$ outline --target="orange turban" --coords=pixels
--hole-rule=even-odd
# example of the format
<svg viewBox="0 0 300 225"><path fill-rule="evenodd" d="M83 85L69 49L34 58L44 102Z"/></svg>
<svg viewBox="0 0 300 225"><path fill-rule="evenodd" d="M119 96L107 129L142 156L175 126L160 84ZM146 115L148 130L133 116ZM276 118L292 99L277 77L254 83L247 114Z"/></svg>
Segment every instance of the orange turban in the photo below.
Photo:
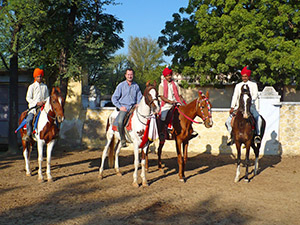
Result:
<svg viewBox="0 0 300 225"><path fill-rule="evenodd" d="M44 71L42 69L38 68L36 68L33 73L33 77L36 78L36 77L42 75L40 76L44 77Z"/></svg>

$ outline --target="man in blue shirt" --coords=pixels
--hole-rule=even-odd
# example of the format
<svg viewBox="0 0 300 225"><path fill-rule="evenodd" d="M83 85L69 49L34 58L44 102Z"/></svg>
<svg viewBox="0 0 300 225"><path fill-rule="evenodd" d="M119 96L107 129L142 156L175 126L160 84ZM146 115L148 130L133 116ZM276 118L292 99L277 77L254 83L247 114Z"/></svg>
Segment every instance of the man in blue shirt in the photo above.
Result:
<svg viewBox="0 0 300 225"><path fill-rule="evenodd" d="M122 82L117 86L115 91L113 94L111 99L113 104L115 105L120 112L117 118L118 126L118 130L120 134L121 142L122 147L127 147L126 142L124 130L124 119L126 115L130 110L133 106L139 103L142 97L142 94L140 89L137 83L133 81L134 75L134 70L130 68L126 70L125 76L126 80Z"/></svg>

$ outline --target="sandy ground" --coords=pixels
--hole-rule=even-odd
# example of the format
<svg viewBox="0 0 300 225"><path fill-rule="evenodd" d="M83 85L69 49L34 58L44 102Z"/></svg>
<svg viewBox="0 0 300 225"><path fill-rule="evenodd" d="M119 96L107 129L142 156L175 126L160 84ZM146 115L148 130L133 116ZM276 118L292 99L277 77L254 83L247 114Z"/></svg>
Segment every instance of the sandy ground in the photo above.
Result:
<svg viewBox="0 0 300 225"><path fill-rule="evenodd" d="M132 187L133 161L132 151L121 151L120 164L123 177L115 175L113 169L106 169L102 180L97 179L102 149L56 149L52 158L52 175L55 181L51 183L39 183L37 179L37 154L36 149L32 155L31 167L34 174L30 177L25 177L23 155L14 156L0 155L0 169L1 173L0 186L0 224L128 224L269 224L300 224L300 157L291 157L265 156L260 158L260 173L248 183L242 180L238 183L233 183L236 169L234 156L230 155L190 154L186 170L186 183L180 182L177 173L177 158L175 154L163 152L163 162L165 166L165 174L161 173L157 168L156 154L150 153L150 167L147 176L150 185L146 188L142 187L136 188ZM242 176L246 168L242 167L241 174Z"/></svg>

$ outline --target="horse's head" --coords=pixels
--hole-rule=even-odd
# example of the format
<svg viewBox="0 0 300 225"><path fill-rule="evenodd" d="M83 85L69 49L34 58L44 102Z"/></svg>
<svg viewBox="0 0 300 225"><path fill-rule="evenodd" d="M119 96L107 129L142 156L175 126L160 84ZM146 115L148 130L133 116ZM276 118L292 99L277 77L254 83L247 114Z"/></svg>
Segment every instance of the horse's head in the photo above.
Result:
<svg viewBox="0 0 300 225"><path fill-rule="evenodd" d="M146 84L146 87L144 93L145 101L148 106L149 106L152 113L157 114L159 113L160 107L158 98L158 94L156 88L156 81L154 81L152 85L149 80Z"/></svg>
<svg viewBox="0 0 300 225"><path fill-rule="evenodd" d="M239 100L239 106L238 111L242 112L244 118L247 119L250 115L250 109L252 98L250 92L249 86L245 84L241 86L241 94Z"/></svg>
<svg viewBox="0 0 300 225"><path fill-rule="evenodd" d="M52 90L50 98L50 104L57 120L60 124L64 119L64 99L61 94L61 91L59 87L53 87Z"/></svg>
<svg viewBox="0 0 300 225"><path fill-rule="evenodd" d="M212 127L213 123L212 118L211 108L211 104L209 100L209 92L207 91L205 96L202 92L203 91L199 91L198 96L198 98L196 102L196 110L197 114L204 122L205 127L209 128Z"/></svg>

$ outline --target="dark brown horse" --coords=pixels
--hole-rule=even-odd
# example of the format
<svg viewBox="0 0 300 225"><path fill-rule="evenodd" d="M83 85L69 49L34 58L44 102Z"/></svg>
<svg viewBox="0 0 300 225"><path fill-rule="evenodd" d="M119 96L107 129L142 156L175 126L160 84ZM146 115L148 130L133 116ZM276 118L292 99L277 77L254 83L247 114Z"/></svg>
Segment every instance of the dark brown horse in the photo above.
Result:
<svg viewBox="0 0 300 225"><path fill-rule="evenodd" d="M188 152L188 148L189 140L191 139L193 130L192 128L192 124L195 117L198 116L202 119L206 128L210 128L213 124L212 119L211 108L211 104L209 101L209 95L208 91L205 96L200 90L199 92L199 96L187 105L180 106L176 106L174 112L172 120L173 130L171 131L173 139L175 140L178 159L179 173L179 177L182 182L185 178L184 174L185 166L187 162ZM158 165L159 169L162 169L161 158L162 149L164 145L164 140L160 140L158 150ZM183 148L183 156L182 154L182 150Z"/></svg>
<svg viewBox="0 0 300 225"><path fill-rule="evenodd" d="M237 182L239 181L240 170L241 154L241 147L244 143L246 150L246 168L245 181L249 182L248 175L249 157L250 147L252 147L254 151L255 155L255 162L254 175L256 175L258 170L258 160L261 143L256 144L254 143L255 129L255 120L250 112L250 108L252 99L248 85L243 85L241 89L241 94L239 100L239 106L237 110L236 115L233 120L233 129L232 131L234 140L236 145L237 153L237 167L236 176L234 181ZM261 139L262 139L264 133L265 127L265 121L262 117Z"/></svg>
<svg viewBox="0 0 300 225"><path fill-rule="evenodd" d="M47 144L47 168L46 172L48 181L51 182L52 178L50 170L51 154L55 141L58 136L59 130L59 125L56 123L61 123L64 119L64 109L63 111L64 103L64 99L62 98L60 89L57 87L52 89L51 95L46 99L46 103L41 111L38 122L36 132L33 136L34 140L26 141L22 139L23 153L25 164L26 175L31 177L30 162L30 155L35 141L37 142L38 154L38 162L39 166L38 173L38 180L43 181L42 169L43 153L43 148L44 144ZM19 125L27 115L28 111L26 109L21 115L19 119ZM26 133L26 129L24 127L20 129L22 138Z"/></svg>

